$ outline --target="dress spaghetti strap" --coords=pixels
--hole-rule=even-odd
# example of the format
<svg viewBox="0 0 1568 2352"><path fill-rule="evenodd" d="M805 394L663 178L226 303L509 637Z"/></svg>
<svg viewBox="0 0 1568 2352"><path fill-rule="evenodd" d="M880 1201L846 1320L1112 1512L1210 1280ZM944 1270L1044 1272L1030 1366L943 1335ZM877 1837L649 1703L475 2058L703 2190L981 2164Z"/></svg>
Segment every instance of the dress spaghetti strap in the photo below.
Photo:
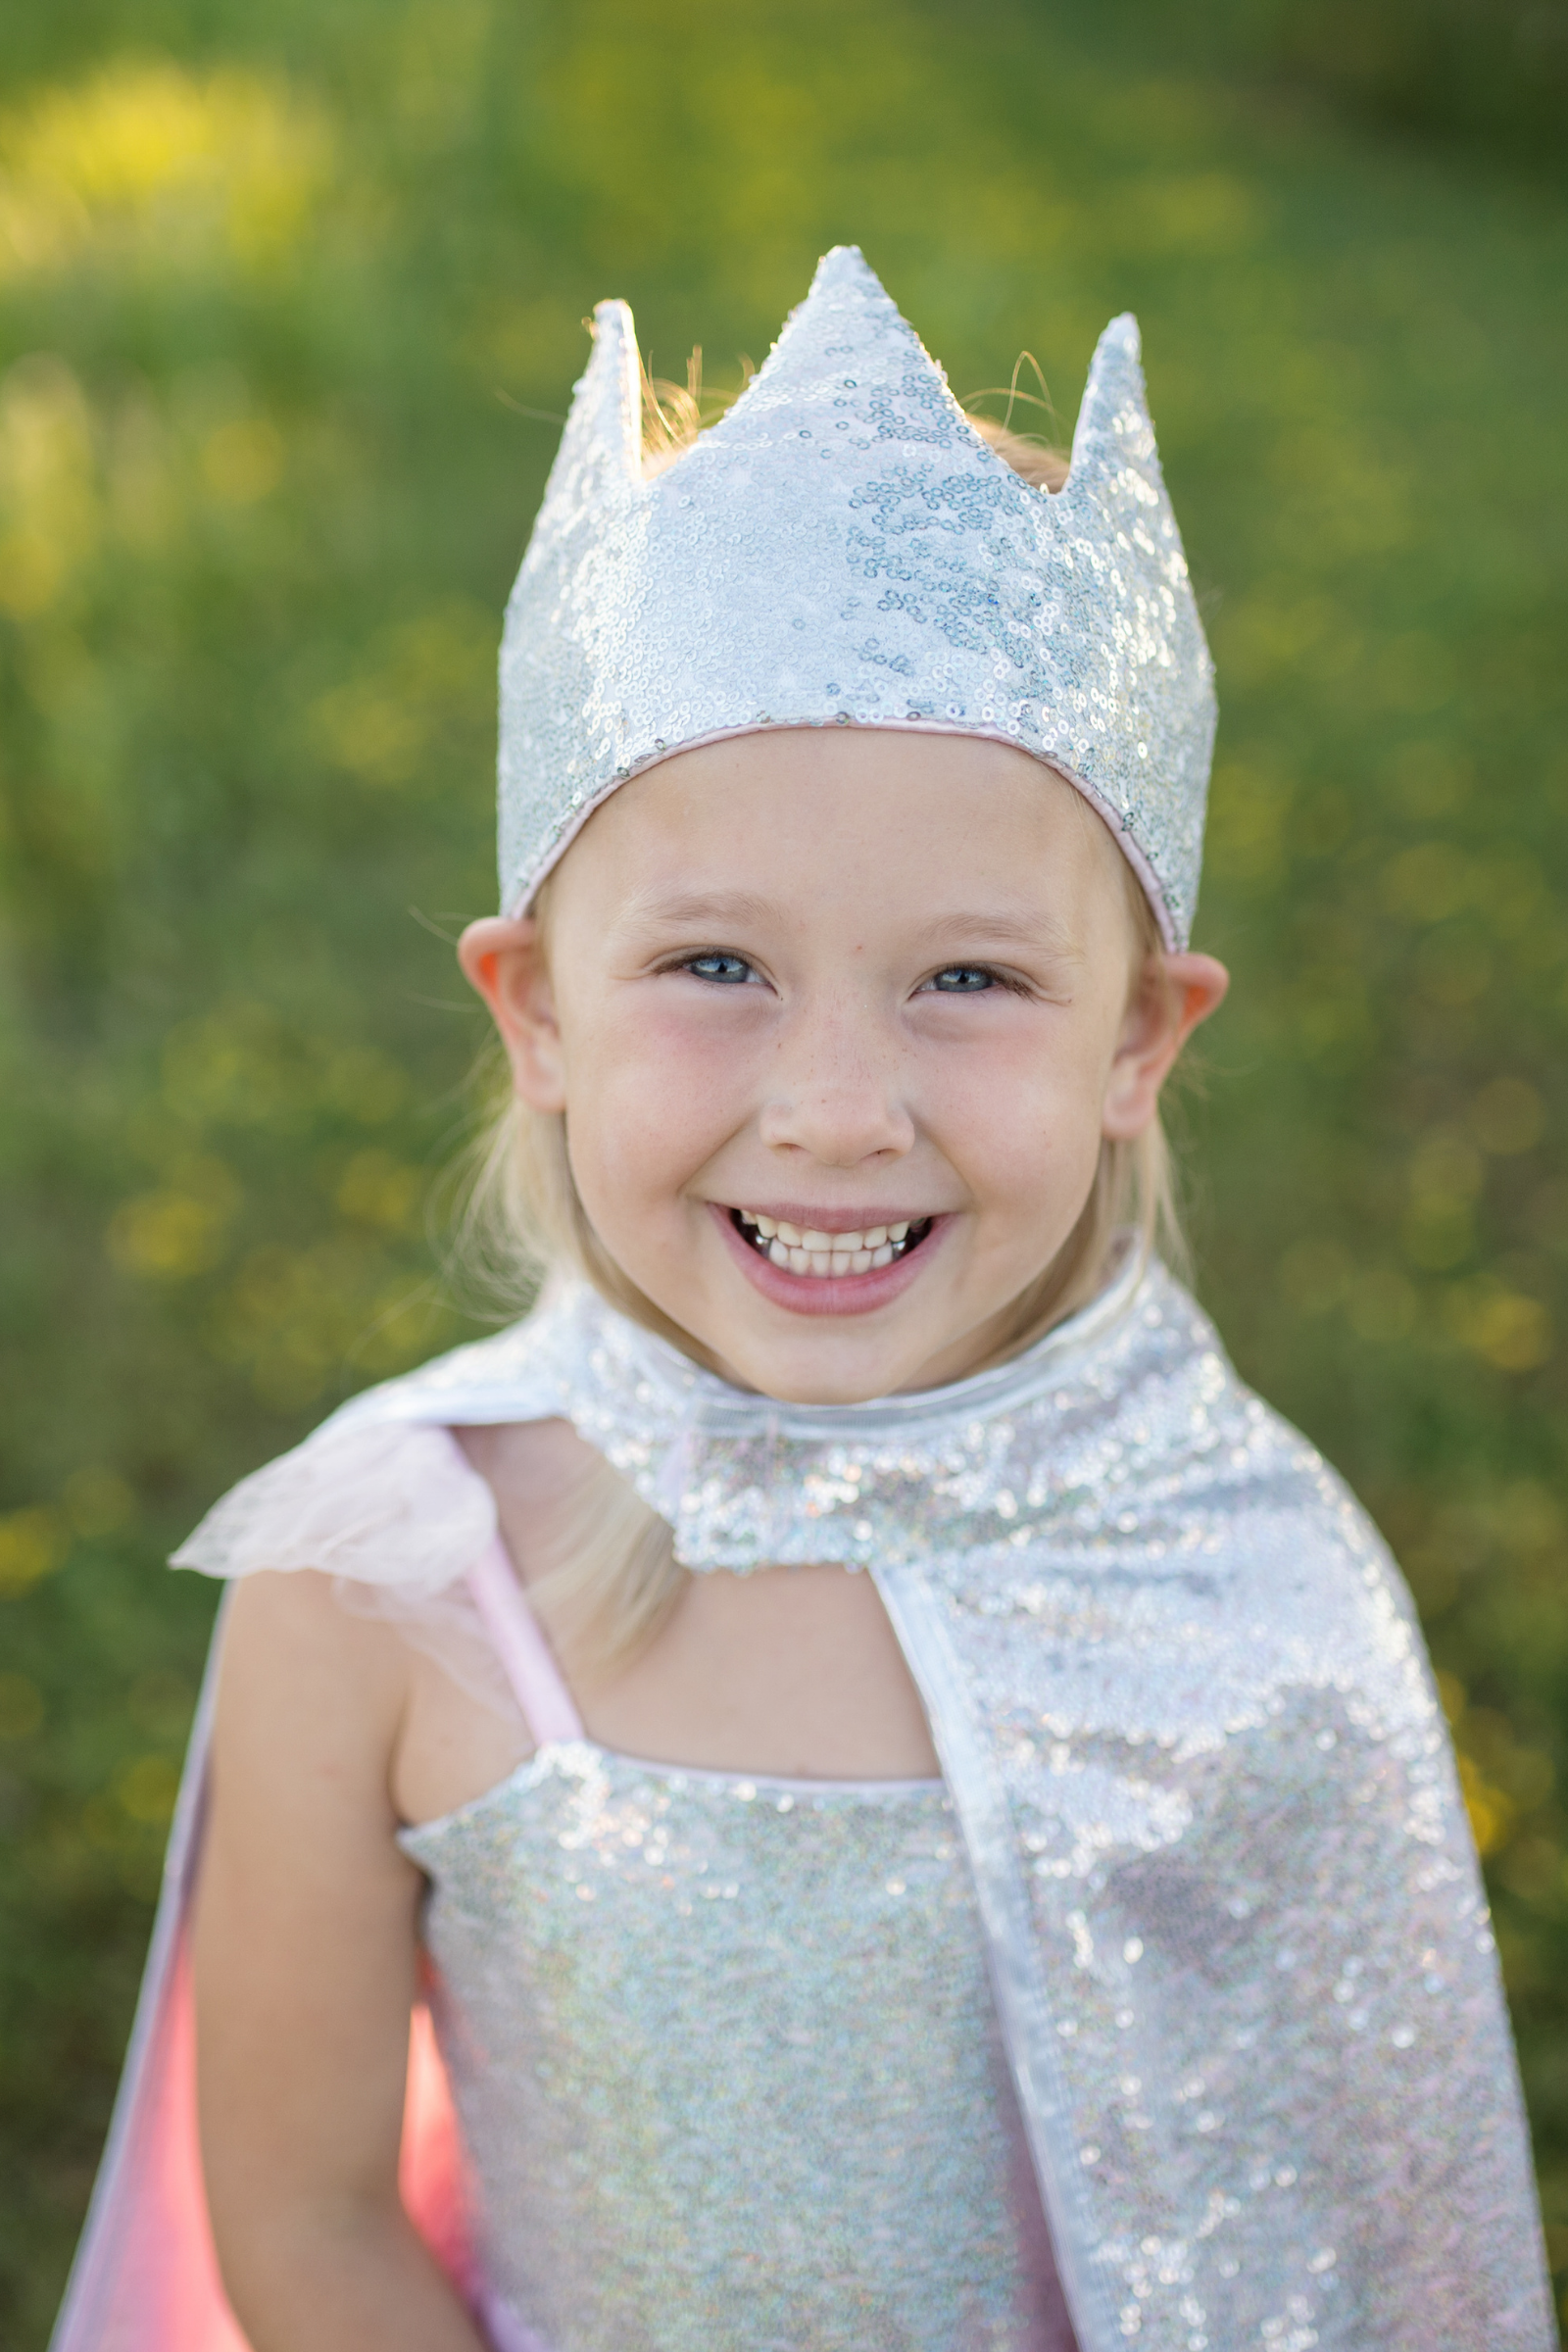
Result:
<svg viewBox="0 0 1568 2352"><path fill-rule="evenodd" d="M537 1746L583 1739L583 1724L543 1632L527 1600L500 1534L493 1537L466 1576L469 1592Z"/></svg>

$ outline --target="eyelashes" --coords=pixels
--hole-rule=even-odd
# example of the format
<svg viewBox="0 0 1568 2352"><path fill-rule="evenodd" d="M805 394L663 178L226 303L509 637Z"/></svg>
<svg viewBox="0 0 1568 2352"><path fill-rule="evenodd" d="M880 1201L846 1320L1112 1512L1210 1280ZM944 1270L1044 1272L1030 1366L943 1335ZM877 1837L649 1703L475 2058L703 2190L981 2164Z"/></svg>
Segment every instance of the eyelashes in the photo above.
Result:
<svg viewBox="0 0 1568 2352"><path fill-rule="evenodd" d="M984 993L999 985L999 976L986 966L969 964L956 964L937 971L923 987L933 993L956 995L972 995Z"/></svg>
<svg viewBox="0 0 1568 2352"><path fill-rule="evenodd" d="M963 962L945 966L921 984L917 993L955 997L974 997L997 993L1033 1000L1039 998L1041 991L1038 983L1033 984L1023 976L989 964Z"/></svg>
<svg viewBox="0 0 1568 2352"><path fill-rule="evenodd" d="M914 993L960 997L973 997L1000 991L1019 996L1031 993L1022 980L988 964L963 962L944 966L919 984ZM734 952L713 950L683 957L664 969L687 973L710 986L726 987L743 986L761 977L749 959Z"/></svg>
<svg viewBox="0 0 1568 2352"><path fill-rule="evenodd" d="M728 952L712 951L685 959L673 968L686 971L705 982L717 985L738 985L755 976L755 969L745 958Z"/></svg>

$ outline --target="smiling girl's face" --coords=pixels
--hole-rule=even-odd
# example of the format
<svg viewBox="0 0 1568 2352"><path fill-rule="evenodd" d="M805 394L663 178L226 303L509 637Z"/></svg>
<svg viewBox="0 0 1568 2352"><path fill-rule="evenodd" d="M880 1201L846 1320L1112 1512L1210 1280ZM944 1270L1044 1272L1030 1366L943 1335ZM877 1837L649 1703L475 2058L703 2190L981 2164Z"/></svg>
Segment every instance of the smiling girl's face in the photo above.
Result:
<svg viewBox="0 0 1568 2352"><path fill-rule="evenodd" d="M682 753L622 787L595 815L556 871L546 926L499 917L471 925L462 944L465 968L496 1013L520 1098L536 1110L565 1112L570 1165L584 1207L608 1252L630 1281L739 1384L793 1401L843 1403L960 1378L994 1353L1015 1303L1072 1236L1096 1175L1102 1139L1140 1133L1185 1035L1224 995L1224 970L1204 956L1165 956L1161 976L1143 967L1119 850L1080 795L1028 755L987 740L869 728L754 734Z"/></svg>

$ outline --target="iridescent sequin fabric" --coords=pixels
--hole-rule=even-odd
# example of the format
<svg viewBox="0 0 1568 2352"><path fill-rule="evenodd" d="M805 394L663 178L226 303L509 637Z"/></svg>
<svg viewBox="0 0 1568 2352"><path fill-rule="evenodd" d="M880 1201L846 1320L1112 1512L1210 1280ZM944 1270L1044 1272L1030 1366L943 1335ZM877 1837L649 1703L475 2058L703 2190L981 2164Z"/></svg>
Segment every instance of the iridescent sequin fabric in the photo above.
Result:
<svg viewBox="0 0 1568 2352"><path fill-rule="evenodd" d="M1555 2343L1521 2102L1491 1931L1445 1729L1408 1597L1374 1529L1315 1451L1239 1382L1206 1319L1163 1271L1130 1265L1099 1301L1010 1364L940 1391L831 1410L784 1406L731 1390L581 1291L564 1291L530 1322L354 1402L311 1444L371 1419L466 1423L564 1414L669 1516L691 1566L744 1570L768 1559L837 1560L874 1572L925 1701L976 1885L1002 2025L1082 2352L1544 2352Z"/></svg>
<svg viewBox="0 0 1568 2352"><path fill-rule="evenodd" d="M832 251L762 368L731 411L662 473L643 480L638 352L625 304L600 305L594 343L507 614L501 661L500 859L503 908L519 909L591 810L629 775L696 742L771 726L867 724L995 736L1051 762L1095 803L1138 871L1171 947L1186 945L1196 903L1215 713L1212 669L1150 423L1133 318L1112 320L1094 355L1064 489L1054 496L1026 483L973 431L933 362L855 248Z"/></svg>
<svg viewBox="0 0 1568 2352"><path fill-rule="evenodd" d="M961 1839L940 1785L843 1789L651 1768L578 1742L545 1748L498 1790L446 1820L403 1834L402 1844L432 1880L425 1933L436 1971L432 2002L478 2185L481 2254L489 2283L532 2336L559 2352L1065 2352L1060 2304L987 1983L985 1950Z"/></svg>

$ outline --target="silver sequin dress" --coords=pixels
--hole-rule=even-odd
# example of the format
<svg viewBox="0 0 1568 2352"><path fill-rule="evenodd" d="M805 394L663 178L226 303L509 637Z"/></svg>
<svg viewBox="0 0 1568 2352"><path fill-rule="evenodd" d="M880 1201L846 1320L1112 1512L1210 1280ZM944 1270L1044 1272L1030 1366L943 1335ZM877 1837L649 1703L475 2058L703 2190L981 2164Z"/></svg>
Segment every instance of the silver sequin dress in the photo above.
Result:
<svg viewBox="0 0 1568 2352"><path fill-rule="evenodd" d="M478 2243L487 2278L527 2341L561 2352L1049 2352L1070 2342L992 2007L983 1941L962 1841L941 1784L838 1785L758 1780L641 1764L579 1741L546 1746L495 1790L400 1840L431 1880L425 1933L435 1974L432 2009L478 2184Z"/></svg>

